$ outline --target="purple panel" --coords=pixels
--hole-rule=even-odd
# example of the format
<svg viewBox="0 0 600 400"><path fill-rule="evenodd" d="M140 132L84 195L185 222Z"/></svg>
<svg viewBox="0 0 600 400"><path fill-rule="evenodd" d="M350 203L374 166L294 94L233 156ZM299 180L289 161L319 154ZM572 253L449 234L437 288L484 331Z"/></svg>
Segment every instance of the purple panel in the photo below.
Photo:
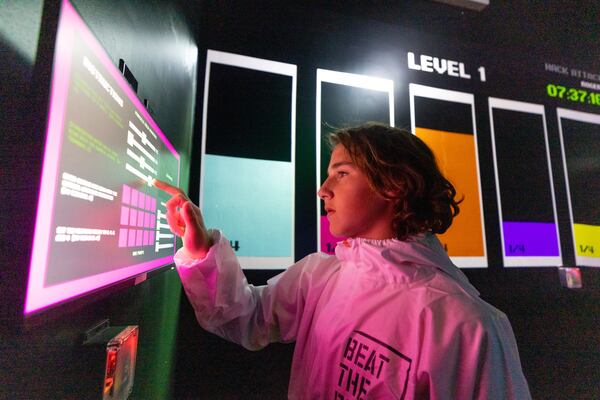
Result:
<svg viewBox="0 0 600 400"><path fill-rule="evenodd" d="M505 247L504 251L506 256L559 256L558 240L556 226L554 223L525 222L503 222L504 243Z"/></svg>
<svg viewBox="0 0 600 400"><path fill-rule="evenodd" d="M143 238L143 245L146 246L150 244L149 237L149 231L145 230L144 229Z"/></svg>
<svg viewBox="0 0 600 400"><path fill-rule="evenodd" d="M143 231L141 230L137 230L136 241L136 246L142 246L143 242Z"/></svg>
<svg viewBox="0 0 600 400"><path fill-rule="evenodd" d="M150 239L151 243L153 243L155 238L155 231L150 231Z"/></svg>

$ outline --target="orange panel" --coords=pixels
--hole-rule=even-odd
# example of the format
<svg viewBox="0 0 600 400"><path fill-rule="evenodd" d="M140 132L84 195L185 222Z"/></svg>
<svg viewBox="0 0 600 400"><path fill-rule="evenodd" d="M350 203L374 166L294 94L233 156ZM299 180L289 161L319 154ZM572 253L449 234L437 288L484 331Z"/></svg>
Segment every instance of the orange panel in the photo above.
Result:
<svg viewBox="0 0 600 400"><path fill-rule="evenodd" d="M476 147L473 135L420 128L416 128L416 135L420 138L431 148L435 155L440 169L445 176L455 186L459 200L464 195L464 199L460 206L460 213L454 220L452 225L445 234L437 235L446 248L450 256L464 257L475 256L484 256L484 248L482 230L482 219L479 190L479 184L477 172Z"/></svg>

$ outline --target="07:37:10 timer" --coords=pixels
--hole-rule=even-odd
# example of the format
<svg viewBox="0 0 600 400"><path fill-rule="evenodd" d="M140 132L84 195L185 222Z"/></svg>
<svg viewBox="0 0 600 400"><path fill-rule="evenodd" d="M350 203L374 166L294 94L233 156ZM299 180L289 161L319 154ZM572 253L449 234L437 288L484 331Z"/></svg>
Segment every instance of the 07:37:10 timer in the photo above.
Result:
<svg viewBox="0 0 600 400"><path fill-rule="evenodd" d="M600 93L590 92L586 90L566 87L561 85L549 84L546 87L546 92L549 97L565 99L574 102L585 103L600 106Z"/></svg>

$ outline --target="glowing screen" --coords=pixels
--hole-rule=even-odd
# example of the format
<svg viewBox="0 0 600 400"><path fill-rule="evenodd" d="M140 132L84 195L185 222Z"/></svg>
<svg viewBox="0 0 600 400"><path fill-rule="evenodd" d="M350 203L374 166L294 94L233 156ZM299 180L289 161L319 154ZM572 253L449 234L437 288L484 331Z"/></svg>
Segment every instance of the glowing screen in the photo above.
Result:
<svg viewBox="0 0 600 400"><path fill-rule="evenodd" d="M572 228L576 260L578 266L585 266L600 267L600 202L598 198L600 191L600 115L586 113L559 108L557 108L557 112L563 159L568 196L569 209Z"/></svg>
<svg viewBox="0 0 600 400"><path fill-rule="evenodd" d="M331 153L327 140L328 134L339 128L355 126L367 122L381 122L394 127L393 81L374 77L327 70L317 69L317 119L316 123L317 151L317 189L327 177L327 169ZM323 206L323 202L318 199L317 229L318 233L318 250L330 254L334 254L336 243L344 238L334 237L329 230L329 223Z"/></svg>
<svg viewBox="0 0 600 400"><path fill-rule="evenodd" d="M499 210L503 245L504 266L562 266L555 204L544 109L541 105L494 98L490 98L489 103Z"/></svg>
<svg viewBox="0 0 600 400"><path fill-rule="evenodd" d="M435 155L439 168L446 177L456 187L458 199L465 198L460 205L460 214L455 218L451 227L443 234L439 235L440 240L454 263L460 267L487 267L487 262L481 193L479 179L479 169L473 95L465 93L440 89L414 84L409 84L412 131L430 147Z"/></svg>
<svg viewBox="0 0 600 400"><path fill-rule="evenodd" d="M221 229L228 238L243 268L262 269L283 269L294 263L294 196L295 174L294 165L296 66L272 61L209 50L207 56L203 117L204 121L201 169L200 204L207 227Z"/></svg>
<svg viewBox="0 0 600 400"><path fill-rule="evenodd" d="M152 179L158 178L177 185L179 180L179 156L73 7L65 0L62 5L56 42L42 176L25 312L28 313L172 262L176 241L166 224L164 203L169 197L150 186Z"/></svg>

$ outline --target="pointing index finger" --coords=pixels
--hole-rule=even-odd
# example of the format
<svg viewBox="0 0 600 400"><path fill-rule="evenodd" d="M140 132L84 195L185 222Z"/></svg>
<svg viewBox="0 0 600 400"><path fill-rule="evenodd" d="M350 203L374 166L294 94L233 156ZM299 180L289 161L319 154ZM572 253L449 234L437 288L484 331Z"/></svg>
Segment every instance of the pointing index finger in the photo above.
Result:
<svg viewBox="0 0 600 400"><path fill-rule="evenodd" d="M182 190L175 186L173 186L163 181L156 179L154 179L154 183L153 181L154 186L172 195L176 195L181 194L185 196L185 194Z"/></svg>

